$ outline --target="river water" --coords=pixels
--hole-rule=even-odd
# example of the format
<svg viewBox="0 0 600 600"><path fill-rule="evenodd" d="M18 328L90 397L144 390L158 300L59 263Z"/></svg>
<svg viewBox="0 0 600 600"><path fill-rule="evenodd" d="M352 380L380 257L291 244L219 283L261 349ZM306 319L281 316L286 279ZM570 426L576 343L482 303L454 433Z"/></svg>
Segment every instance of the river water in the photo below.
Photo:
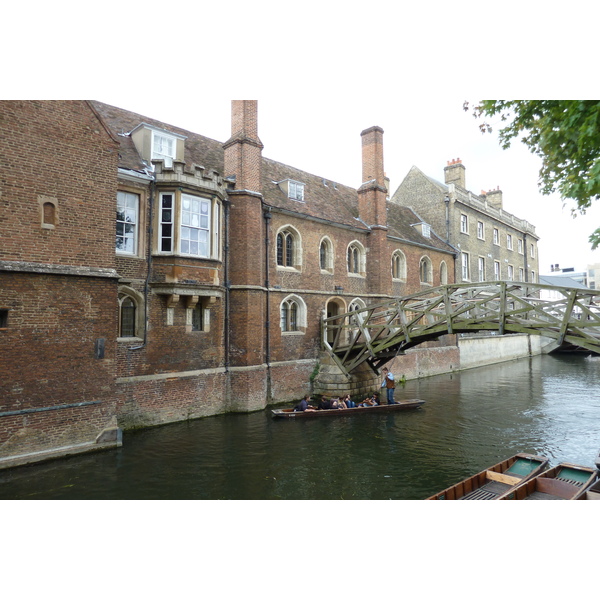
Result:
<svg viewBox="0 0 600 600"><path fill-rule="evenodd" d="M411 381L396 390L396 398L421 398L427 403L417 411L324 419L272 420L269 409L258 413L218 416L124 434L122 449L72 457L0 472L0 499L296 499L300 500L329 499L422 499L519 451L548 456L552 466L563 461L592 466L600 448L600 394L598 390L600 360L587 360L583 356L551 355L519 360L452 374Z"/></svg>

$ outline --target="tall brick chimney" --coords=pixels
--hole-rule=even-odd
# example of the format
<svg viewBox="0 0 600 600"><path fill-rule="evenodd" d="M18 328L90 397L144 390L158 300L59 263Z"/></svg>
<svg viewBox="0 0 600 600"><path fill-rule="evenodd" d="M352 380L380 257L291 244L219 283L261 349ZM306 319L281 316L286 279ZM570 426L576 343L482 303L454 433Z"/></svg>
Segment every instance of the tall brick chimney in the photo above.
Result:
<svg viewBox="0 0 600 600"><path fill-rule="evenodd" d="M501 210L503 207L503 197L502 192L498 185L497 189L488 191L486 194L486 199L488 203L495 208Z"/></svg>
<svg viewBox="0 0 600 600"><path fill-rule="evenodd" d="M258 136L258 104L256 100L232 100L231 138L223 145L225 151L224 158L225 177L235 176L235 189L259 192L261 185L260 177L261 167L261 160L263 145Z"/></svg>
<svg viewBox="0 0 600 600"><path fill-rule="evenodd" d="M385 178L383 158L383 135L384 131L381 127L375 126L365 130L361 133L362 143L362 179L363 185L368 182L374 180L377 185L385 187Z"/></svg>
<svg viewBox="0 0 600 600"><path fill-rule="evenodd" d="M466 190L466 186L465 167L462 163L461 159L457 158L447 162L447 165L444 169L445 177L445 182L447 185L452 183Z"/></svg>
<svg viewBox="0 0 600 600"><path fill-rule="evenodd" d="M383 129L375 125L361 132L362 150L362 184L358 191L359 195L359 217L370 226L387 226L387 212L386 207L387 191L383 155Z"/></svg>

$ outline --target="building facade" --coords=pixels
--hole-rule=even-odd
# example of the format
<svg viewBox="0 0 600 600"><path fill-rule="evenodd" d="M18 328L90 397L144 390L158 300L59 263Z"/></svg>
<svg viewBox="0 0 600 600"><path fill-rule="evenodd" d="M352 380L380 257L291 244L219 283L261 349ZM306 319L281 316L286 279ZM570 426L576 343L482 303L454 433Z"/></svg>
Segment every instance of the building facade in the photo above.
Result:
<svg viewBox="0 0 600 600"><path fill-rule="evenodd" d="M455 282L510 281L537 283L539 275L538 238L533 225L503 210L502 190L498 189L476 195L467 189L465 167L459 159L448 162L444 170L446 183L440 183L413 166L393 195L392 202L411 208L430 224L457 251Z"/></svg>
<svg viewBox="0 0 600 600"><path fill-rule="evenodd" d="M271 402L292 401L319 387L321 355L321 319L454 280L455 250L410 208L389 200L383 160L383 129L374 126L361 132L363 183L358 190L262 156L256 101L233 101L230 138L223 143L153 119L98 102L44 101L40 102L0 102L0 236L0 366L2 374L0 409L0 466L120 444L120 431L228 412L259 410ZM441 370L456 354L453 335L397 359L398 372L408 372L419 360ZM378 384L373 373L360 384L366 389Z"/></svg>

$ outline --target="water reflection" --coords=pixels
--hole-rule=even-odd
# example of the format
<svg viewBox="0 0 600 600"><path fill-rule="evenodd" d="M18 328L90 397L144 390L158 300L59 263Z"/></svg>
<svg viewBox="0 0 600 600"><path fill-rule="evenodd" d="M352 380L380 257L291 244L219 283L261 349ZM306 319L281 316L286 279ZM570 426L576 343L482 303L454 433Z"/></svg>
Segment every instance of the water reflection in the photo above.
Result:
<svg viewBox="0 0 600 600"><path fill-rule="evenodd" d="M274 421L268 411L246 415L226 415L126 434L123 447L115 451L65 459L39 465L0 472L0 498L119 499L421 499L519 451L547 455L553 464L564 460L591 466L600 446L595 426L600 416L600 403L596 385L600 363L575 356L544 356L410 382L397 395L407 398L423 398L427 403L420 411L335 419Z"/></svg>

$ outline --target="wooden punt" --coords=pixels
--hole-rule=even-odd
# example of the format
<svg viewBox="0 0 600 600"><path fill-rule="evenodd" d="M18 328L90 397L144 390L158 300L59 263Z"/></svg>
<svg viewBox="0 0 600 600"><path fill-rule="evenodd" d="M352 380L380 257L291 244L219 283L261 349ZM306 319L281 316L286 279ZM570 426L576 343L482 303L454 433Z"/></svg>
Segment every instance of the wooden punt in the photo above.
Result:
<svg viewBox="0 0 600 600"><path fill-rule="evenodd" d="M576 496L575 500L600 500L600 479L596 479L596 481L586 488Z"/></svg>
<svg viewBox="0 0 600 600"><path fill-rule="evenodd" d="M496 464L479 473L464 480L426 499L429 500L496 500L505 493L513 489L524 481L540 473L547 467L549 460L545 457L524 453L518 453L512 457Z"/></svg>
<svg viewBox="0 0 600 600"><path fill-rule="evenodd" d="M344 409L311 410L307 411L296 411L292 408L282 409L272 409L272 414L273 418L310 418L333 417L350 416L358 414L388 412L399 411L419 408L426 402L418 399L405 400L391 404L385 404L376 406L364 407L356 407Z"/></svg>
<svg viewBox="0 0 600 600"><path fill-rule="evenodd" d="M561 463L555 467L551 468L519 485L502 496L500 500L572 500L584 492L596 479L598 475L597 469L568 463Z"/></svg>

